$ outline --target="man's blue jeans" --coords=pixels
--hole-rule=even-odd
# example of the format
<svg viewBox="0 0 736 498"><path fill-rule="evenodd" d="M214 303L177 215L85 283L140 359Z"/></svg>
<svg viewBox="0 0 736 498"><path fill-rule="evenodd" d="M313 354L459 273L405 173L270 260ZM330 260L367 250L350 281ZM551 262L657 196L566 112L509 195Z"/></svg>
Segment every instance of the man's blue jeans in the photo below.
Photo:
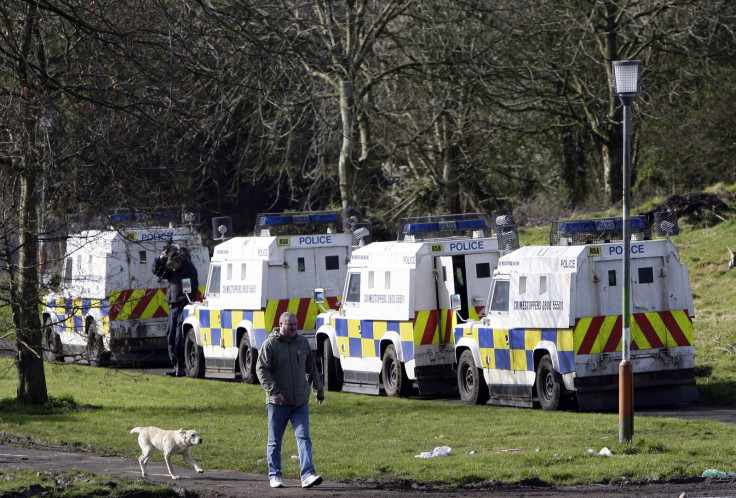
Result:
<svg viewBox="0 0 736 498"><path fill-rule="evenodd" d="M297 406L287 406L270 404L266 404L268 416L268 434L267 457L269 473L269 477L282 477L281 454L282 441L287 424L290 421L294 430L300 462L300 474L302 478L310 474L316 474L312 459L312 445L309 430L309 407L308 403Z"/></svg>

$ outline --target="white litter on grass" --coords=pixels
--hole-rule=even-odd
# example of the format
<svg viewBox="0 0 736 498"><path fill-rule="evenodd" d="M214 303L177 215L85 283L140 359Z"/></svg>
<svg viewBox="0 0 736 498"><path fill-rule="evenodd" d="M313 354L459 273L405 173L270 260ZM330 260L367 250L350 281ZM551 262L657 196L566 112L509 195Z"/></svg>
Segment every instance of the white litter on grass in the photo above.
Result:
<svg viewBox="0 0 736 498"><path fill-rule="evenodd" d="M614 454L607 447L603 447L597 454L603 456L611 456ZM589 454L596 454L595 450L592 449L588 449L587 452Z"/></svg>
<svg viewBox="0 0 736 498"><path fill-rule="evenodd" d="M449 456L451 453L451 448L447 446L442 446L434 448L431 452L423 452L419 455L415 455L415 458L428 458L444 456Z"/></svg>

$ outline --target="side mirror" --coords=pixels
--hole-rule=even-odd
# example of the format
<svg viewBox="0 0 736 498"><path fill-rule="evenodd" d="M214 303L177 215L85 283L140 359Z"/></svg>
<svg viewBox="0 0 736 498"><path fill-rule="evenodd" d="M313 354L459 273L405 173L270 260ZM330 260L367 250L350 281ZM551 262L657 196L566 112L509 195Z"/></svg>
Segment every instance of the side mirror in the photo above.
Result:
<svg viewBox="0 0 736 498"><path fill-rule="evenodd" d="M322 312L326 312L329 310L323 305L325 302L325 293L323 289L321 288L317 288L314 292L314 300L315 302L319 307Z"/></svg>
<svg viewBox="0 0 736 498"><path fill-rule="evenodd" d="M182 290L187 299L190 303L192 302L189 296L189 295L192 291L192 287L191 280L190 278L183 278L182 281Z"/></svg>
<svg viewBox="0 0 736 498"><path fill-rule="evenodd" d="M451 295L450 296L450 305L452 310L457 312L461 310L462 308L461 297L459 294L453 294Z"/></svg>
<svg viewBox="0 0 736 498"><path fill-rule="evenodd" d="M456 312L458 319L463 322L467 321L467 319L461 316L459 312L462 308L461 296L458 294L451 294L450 297L450 305L452 311Z"/></svg>

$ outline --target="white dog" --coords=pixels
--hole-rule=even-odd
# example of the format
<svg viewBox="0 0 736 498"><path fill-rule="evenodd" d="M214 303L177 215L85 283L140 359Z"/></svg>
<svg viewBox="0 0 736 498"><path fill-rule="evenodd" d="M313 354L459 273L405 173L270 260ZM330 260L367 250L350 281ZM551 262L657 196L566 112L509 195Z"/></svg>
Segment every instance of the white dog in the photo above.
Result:
<svg viewBox="0 0 736 498"><path fill-rule="evenodd" d="M183 456L184 460L193 465L196 472L202 473L203 469L199 467L196 461L190 456L189 449L192 445L202 444L202 439L196 431L192 430L164 430L157 427L150 426L146 427L139 427L133 428L130 432L131 434L138 433L138 442L142 451L142 455L138 458L143 477L147 477L146 466L147 462L157 449L161 450L164 455L164 459L172 479L180 478L174 474L171 462L171 456L179 454Z"/></svg>

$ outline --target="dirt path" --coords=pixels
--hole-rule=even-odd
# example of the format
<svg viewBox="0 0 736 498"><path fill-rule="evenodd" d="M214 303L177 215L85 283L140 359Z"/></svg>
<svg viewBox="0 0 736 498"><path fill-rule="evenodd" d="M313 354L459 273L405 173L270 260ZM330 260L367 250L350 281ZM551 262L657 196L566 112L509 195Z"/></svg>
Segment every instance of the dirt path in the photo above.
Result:
<svg viewBox="0 0 736 498"><path fill-rule="evenodd" d="M472 497L489 495L508 497L516 496L533 497L626 496L677 497L684 493L687 497L710 496L736 496L736 478L707 479L699 477L666 482L624 483L616 485L548 486L542 481L532 481L516 485L489 482L477 488L453 491L425 488L410 482L374 483L342 483L326 481L319 486L304 491L297 480L286 479L284 488L276 490L271 489L265 476L229 470L208 469L202 474L197 474L190 467L181 465L175 456L174 465L181 478L176 482L169 478L164 462L149 462L148 469L151 480L170 485L184 497L184 490L201 497L224 497L301 496L307 495L336 497L343 496L362 498L408 494L410 498L429 497L435 498L456 497ZM31 469L44 472L64 473L76 469L128 479L140 479L140 472L137 460L130 458L100 456L89 453L74 453L53 449L46 449L0 445L0 470Z"/></svg>

